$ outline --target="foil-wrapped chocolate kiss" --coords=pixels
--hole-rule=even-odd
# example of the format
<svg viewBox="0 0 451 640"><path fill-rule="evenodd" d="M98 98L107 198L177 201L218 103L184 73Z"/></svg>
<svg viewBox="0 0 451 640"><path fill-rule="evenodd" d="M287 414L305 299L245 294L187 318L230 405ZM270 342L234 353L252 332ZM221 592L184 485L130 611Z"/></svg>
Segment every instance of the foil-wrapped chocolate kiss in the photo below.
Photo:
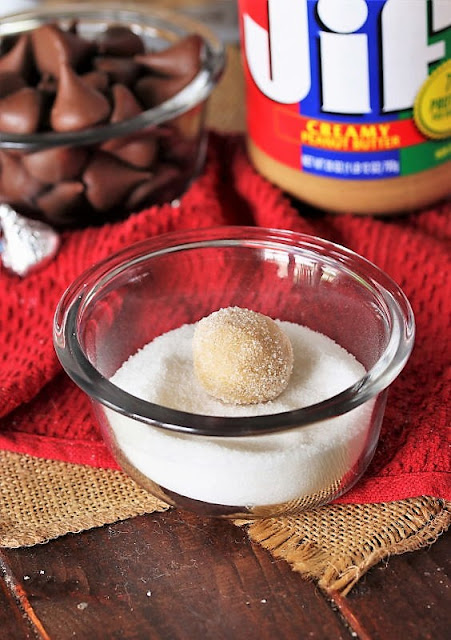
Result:
<svg viewBox="0 0 451 640"><path fill-rule="evenodd" d="M0 204L0 226L1 232L0 249L1 260L5 268L15 274L24 277L34 270L45 265L48 261L52 259L58 250L60 243L60 236L50 226L40 221L29 219L19 214L8 204Z"/></svg>

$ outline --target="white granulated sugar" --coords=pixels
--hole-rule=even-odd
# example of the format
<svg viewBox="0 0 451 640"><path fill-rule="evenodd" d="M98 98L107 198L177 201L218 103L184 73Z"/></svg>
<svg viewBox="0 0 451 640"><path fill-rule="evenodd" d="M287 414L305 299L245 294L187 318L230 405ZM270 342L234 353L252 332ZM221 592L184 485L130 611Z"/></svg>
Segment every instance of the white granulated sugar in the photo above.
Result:
<svg viewBox="0 0 451 640"><path fill-rule="evenodd" d="M108 410L107 415L118 444L124 454L139 471L163 487L182 495L207 502L226 505L260 506L280 503L320 491L338 481L352 468L364 449L370 422L373 402L368 402L347 414L312 425L283 433L240 438L198 437L162 431ZM209 396L201 387L194 374L192 359L192 341L195 325L186 325L160 336L128 359L111 379L114 384L136 396L157 404L197 414L224 416L246 416L285 412L307 406L332 397L356 382L365 372L363 366L351 355L329 338L300 325L277 321L290 339L293 347L294 369L288 386L278 398L266 403L251 405L227 405Z"/></svg>

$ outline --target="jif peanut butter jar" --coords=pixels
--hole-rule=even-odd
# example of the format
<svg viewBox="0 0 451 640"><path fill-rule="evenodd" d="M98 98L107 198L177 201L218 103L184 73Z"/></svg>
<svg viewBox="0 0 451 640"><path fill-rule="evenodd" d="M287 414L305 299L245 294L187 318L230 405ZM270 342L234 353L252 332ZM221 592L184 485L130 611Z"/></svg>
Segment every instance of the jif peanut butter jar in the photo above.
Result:
<svg viewBox="0 0 451 640"><path fill-rule="evenodd" d="M241 41L246 87L248 153L253 163L261 174L299 200L328 211L380 215L413 211L451 196L451 0L239 0Z"/></svg>

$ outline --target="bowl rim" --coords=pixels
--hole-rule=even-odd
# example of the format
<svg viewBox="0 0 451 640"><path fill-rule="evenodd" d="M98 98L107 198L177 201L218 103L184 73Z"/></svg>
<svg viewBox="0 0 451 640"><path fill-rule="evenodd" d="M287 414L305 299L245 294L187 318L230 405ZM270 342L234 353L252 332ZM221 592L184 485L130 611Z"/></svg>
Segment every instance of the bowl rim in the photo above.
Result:
<svg viewBox="0 0 451 640"><path fill-rule="evenodd" d="M13 33L28 31L37 26L59 18L63 20L79 20L101 16L115 22L134 21L146 26L157 25L157 27L180 37L193 33L201 35L204 45L201 68L195 77L173 97L150 109L146 110L134 117L117 123L109 123L74 132L58 132L50 131L31 134L14 134L0 131L0 148L33 151L62 146L76 146L94 144L118 137L126 136L139 131L151 131L158 126L194 108L208 97L216 85L224 69L226 61L225 47L219 37L208 27L200 22L169 9L152 7L132 2L113 2L103 6L74 3L53 4L3 17L0 23L0 38L9 34L12 27L17 26ZM27 28L19 29L21 23Z"/></svg>
<svg viewBox="0 0 451 640"><path fill-rule="evenodd" d="M311 425L348 412L375 397L389 386L405 366L413 347L415 335L415 319L409 301L397 283L374 264L362 256L343 246L316 236L282 229L233 225L184 231L168 232L134 244L100 261L88 269L72 282L61 297L54 316L53 331L54 348L63 368L69 376L90 398L119 413L152 426L192 435L236 437L267 434ZM355 383L341 392L327 399L309 406L287 412L245 417L224 417L196 414L164 407L133 396L112 383L93 366L84 353L77 336L77 322L99 288L106 282L131 266L155 256L191 249L215 246L260 246L263 241L270 247L296 249L317 256L356 276L383 299L392 324L392 328L388 344L376 363Z"/></svg>

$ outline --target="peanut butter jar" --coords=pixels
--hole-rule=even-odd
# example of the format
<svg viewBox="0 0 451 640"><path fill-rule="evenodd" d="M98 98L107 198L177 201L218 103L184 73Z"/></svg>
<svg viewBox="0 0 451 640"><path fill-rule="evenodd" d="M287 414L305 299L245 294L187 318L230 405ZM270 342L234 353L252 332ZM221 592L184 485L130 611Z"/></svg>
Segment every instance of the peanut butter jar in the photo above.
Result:
<svg viewBox="0 0 451 640"><path fill-rule="evenodd" d="M339 213L386 215L412 211L451 196L451 2L419 0L408 2L404 0L239 0L241 40L246 86L248 147L251 160L260 173L298 199L319 208Z"/></svg>

